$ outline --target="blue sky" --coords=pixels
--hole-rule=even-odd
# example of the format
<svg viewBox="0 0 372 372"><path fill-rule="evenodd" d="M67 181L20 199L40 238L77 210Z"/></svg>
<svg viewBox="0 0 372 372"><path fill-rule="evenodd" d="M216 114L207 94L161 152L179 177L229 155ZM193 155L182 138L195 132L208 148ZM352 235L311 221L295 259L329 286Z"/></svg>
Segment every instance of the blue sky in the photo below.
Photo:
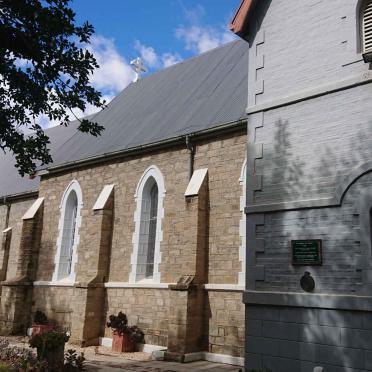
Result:
<svg viewBox="0 0 372 372"><path fill-rule="evenodd" d="M107 100L111 99L130 83L134 79L134 74L129 64L131 60L139 56L143 59L145 65L151 73L177 62L199 54L234 39L234 35L229 31L227 26L239 4L241 0L147 0L143 1L135 0L75 0L70 4L76 13L76 19L78 23L88 20L95 28L96 34L92 41L90 48L95 55L101 67L92 77L92 84L102 92Z"/></svg>

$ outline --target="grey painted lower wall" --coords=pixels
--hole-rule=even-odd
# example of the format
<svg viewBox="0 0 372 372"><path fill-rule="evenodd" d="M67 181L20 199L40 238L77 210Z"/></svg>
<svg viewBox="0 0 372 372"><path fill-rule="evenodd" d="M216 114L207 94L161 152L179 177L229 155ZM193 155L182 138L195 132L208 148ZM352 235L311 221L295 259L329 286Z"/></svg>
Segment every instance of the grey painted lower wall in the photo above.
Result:
<svg viewBox="0 0 372 372"><path fill-rule="evenodd" d="M324 372L353 372L372 371L372 312L350 311L331 309L246 305L246 371L261 368L267 368L275 372L313 372L315 367L320 366L324 368Z"/></svg>

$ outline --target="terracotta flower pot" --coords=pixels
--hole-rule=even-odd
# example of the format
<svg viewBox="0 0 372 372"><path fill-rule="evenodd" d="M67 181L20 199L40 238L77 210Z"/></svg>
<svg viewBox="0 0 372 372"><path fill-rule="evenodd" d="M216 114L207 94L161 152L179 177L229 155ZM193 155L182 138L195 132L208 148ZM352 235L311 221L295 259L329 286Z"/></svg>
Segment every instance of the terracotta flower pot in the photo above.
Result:
<svg viewBox="0 0 372 372"><path fill-rule="evenodd" d="M128 334L120 334L115 331L113 333L112 351L119 352L133 352L134 350L135 344L134 342Z"/></svg>
<svg viewBox="0 0 372 372"><path fill-rule="evenodd" d="M51 324L33 324L32 327L32 335L42 334L50 331L53 330L53 325Z"/></svg>

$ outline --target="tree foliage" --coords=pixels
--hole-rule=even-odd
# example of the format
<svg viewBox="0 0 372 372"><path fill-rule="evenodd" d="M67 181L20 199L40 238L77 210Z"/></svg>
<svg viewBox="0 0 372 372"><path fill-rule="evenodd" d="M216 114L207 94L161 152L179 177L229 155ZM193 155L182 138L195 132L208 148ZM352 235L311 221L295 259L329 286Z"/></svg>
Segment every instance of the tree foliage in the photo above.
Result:
<svg viewBox="0 0 372 372"><path fill-rule="evenodd" d="M101 94L90 85L89 79L95 68L99 67L92 53L85 48L94 32L94 27L87 22L80 26L76 25L75 15L70 6L70 0L0 0L0 149L14 153L18 170L21 175L34 173L37 163L42 165L50 163L52 159L48 147L49 140L42 128L39 121L41 114L51 120L57 120L63 125L68 125L71 114L77 109L84 111L88 103L103 109ZM99 125L84 119L80 121L79 130L97 136L104 129Z"/></svg>

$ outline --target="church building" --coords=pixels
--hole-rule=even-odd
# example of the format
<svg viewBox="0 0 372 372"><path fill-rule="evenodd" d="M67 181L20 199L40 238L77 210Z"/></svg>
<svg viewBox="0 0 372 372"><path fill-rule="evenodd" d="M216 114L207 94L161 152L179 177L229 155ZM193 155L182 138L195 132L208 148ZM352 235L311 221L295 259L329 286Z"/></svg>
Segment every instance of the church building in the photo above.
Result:
<svg viewBox="0 0 372 372"><path fill-rule="evenodd" d="M1 202L2 246L0 254L1 303L0 312L0 333L4 334L26 333L36 311L41 310L53 321L71 331L71 342L82 345L112 345L112 331L106 327L108 317L121 311L127 314L130 324L138 326L145 333L143 351L166 350L167 359L186 361L202 359L243 365L244 345L244 306L242 298L245 282L245 214L246 120L248 43L238 40L160 71L131 84L102 111L90 118L106 128L99 138L77 132L78 123L74 122L68 127L55 127L45 131L50 138L53 163L39 170L36 179L20 178L10 155L2 155L0 162L2 178L0 185Z"/></svg>
<svg viewBox="0 0 372 372"><path fill-rule="evenodd" d="M75 131L79 123L47 129L54 163L40 169L35 179L19 178L11 155L0 156L0 218L2 237L0 253L0 334L25 333L37 309L71 332L71 341L80 345L111 345L112 334L105 324L110 314L127 313L130 324L136 325L145 333L143 351L162 351L166 359L185 362L202 359L245 366L245 371L259 370L277 372L364 372L372 370L372 0L242 0L230 27L241 39L177 64L132 83L102 111L90 118L106 128L98 139Z"/></svg>

